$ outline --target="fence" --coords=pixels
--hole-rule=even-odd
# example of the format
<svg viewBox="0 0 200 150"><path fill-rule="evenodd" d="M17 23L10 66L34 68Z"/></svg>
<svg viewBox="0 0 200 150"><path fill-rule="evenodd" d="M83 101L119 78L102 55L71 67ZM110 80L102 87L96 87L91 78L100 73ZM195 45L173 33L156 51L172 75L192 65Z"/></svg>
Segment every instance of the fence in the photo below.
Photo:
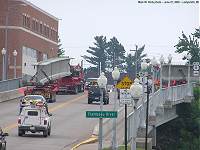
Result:
<svg viewBox="0 0 200 150"><path fill-rule="evenodd" d="M22 82L22 78L17 78L15 79L7 80L3 81L0 81L0 92L8 91L16 89L21 87L22 84L21 80Z"/></svg>

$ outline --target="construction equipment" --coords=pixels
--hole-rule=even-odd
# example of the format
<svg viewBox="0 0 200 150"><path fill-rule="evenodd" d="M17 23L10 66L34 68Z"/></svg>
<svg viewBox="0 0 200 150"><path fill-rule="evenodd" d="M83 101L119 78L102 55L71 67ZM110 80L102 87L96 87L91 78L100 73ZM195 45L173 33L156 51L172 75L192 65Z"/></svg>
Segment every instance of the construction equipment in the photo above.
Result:
<svg viewBox="0 0 200 150"><path fill-rule="evenodd" d="M59 86L57 81L62 78L71 75L70 68L70 58L68 57L63 57L61 58L53 58L43 61L39 62L35 64L37 70L36 74L32 77L30 81L27 82L27 88L24 92L25 95L42 95L47 101L48 102L55 102L56 100L56 92L58 92Z"/></svg>

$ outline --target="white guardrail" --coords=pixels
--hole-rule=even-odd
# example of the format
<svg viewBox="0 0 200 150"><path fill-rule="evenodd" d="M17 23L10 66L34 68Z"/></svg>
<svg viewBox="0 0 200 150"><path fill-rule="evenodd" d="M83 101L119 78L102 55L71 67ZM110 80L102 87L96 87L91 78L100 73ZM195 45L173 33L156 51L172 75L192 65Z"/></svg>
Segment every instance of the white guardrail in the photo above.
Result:
<svg viewBox="0 0 200 150"><path fill-rule="evenodd" d="M186 84L182 85L181 85L170 87L170 89L164 88L155 92L153 96L151 93L149 101L149 116L151 115L155 115L156 108L164 105L166 101L168 101L172 102L172 105L179 103L184 100L184 99L188 94L193 95L192 86L193 88L192 84L189 86ZM146 113L146 95L138 101L138 103L140 102L141 104L137 106L136 107L135 111L129 114L128 119L128 141L131 141L132 138L136 138L137 136L137 132L139 127L145 127Z"/></svg>

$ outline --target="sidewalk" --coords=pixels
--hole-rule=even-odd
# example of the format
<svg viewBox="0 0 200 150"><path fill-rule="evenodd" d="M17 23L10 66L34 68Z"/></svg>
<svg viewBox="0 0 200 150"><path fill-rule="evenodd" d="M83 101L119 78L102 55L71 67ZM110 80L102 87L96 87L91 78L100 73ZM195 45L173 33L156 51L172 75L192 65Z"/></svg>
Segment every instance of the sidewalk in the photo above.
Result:
<svg viewBox="0 0 200 150"><path fill-rule="evenodd" d="M117 127L117 145L119 145L123 144L124 138L124 122L120 123ZM89 144L86 144L82 145L75 150L98 150L98 140L97 142ZM112 132L111 132L104 137L103 138L103 148L106 148L111 147L112 143Z"/></svg>

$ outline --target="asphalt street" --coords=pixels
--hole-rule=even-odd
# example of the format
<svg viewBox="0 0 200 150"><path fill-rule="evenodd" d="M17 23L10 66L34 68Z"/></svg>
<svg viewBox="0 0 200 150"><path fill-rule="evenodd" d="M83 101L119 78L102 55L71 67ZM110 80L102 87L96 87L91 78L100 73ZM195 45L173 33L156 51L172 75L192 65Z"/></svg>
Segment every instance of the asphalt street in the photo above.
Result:
<svg viewBox="0 0 200 150"><path fill-rule="evenodd" d="M94 126L98 123L98 119L90 119L85 117L85 112L88 110L99 110L99 103L89 104L87 102L87 92L76 95L57 95L57 102L49 104L49 111L53 114L52 119L52 129L51 136L47 137L48 138L43 137L42 133L34 133L36 134L28 133L22 137L18 137L18 133L17 122L19 110L19 100L14 100L6 102L0 103L0 125L3 129L3 130L8 132L10 134L7 138L7 150L65 150L69 150L76 144L90 137L92 133ZM113 99L111 95L110 101L111 100L109 105L104 105L104 110L112 110L113 106Z"/></svg>

